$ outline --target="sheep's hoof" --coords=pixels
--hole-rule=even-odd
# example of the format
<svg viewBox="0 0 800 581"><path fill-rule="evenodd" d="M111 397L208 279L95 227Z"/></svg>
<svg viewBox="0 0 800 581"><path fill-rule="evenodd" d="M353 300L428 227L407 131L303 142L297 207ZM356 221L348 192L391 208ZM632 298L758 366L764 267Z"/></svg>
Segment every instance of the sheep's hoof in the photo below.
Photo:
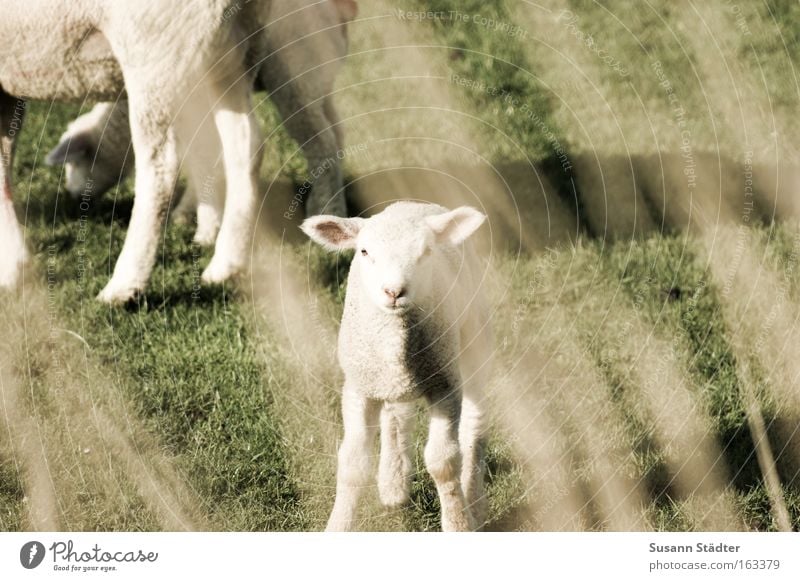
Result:
<svg viewBox="0 0 800 581"><path fill-rule="evenodd" d="M227 260L220 259L215 255L202 275L202 282L209 284L220 284L230 279L241 272L242 268Z"/></svg>
<svg viewBox="0 0 800 581"><path fill-rule="evenodd" d="M29 257L23 241L21 233L15 223L10 226L0 225L0 289L13 289L18 285L23 267L28 261Z"/></svg>
<svg viewBox="0 0 800 581"><path fill-rule="evenodd" d="M193 238L193 242L199 246L206 247L210 247L214 246L217 236L218 229L202 229L198 228L195 233Z"/></svg>
<svg viewBox="0 0 800 581"><path fill-rule="evenodd" d="M15 267L8 270L0 268L0 290L11 290L15 288L19 280L19 268Z"/></svg>
<svg viewBox="0 0 800 581"><path fill-rule="evenodd" d="M10 290L15 288L18 284L23 266L27 260L26 254L21 260L12 260L7 262L0 258L0 290Z"/></svg>
<svg viewBox="0 0 800 581"><path fill-rule="evenodd" d="M171 220L173 224L180 225L188 225L192 223L193 216L193 212L184 212L175 210L171 215Z"/></svg>
<svg viewBox="0 0 800 581"><path fill-rule="evenodd" d="M408 503L410 498L410 485L406 482L399 482L392 480L385 482L379 482L379 497L383 506L392 509L400 508Z"/></svg>
<svg viewBox="0 0 800 581"><path fill-rule="evenodd" d="M97 296L98 301L111 305L120 305L125 304L135 299L142 290L138 285L119 285L112 279L106 286Z"/></svg>

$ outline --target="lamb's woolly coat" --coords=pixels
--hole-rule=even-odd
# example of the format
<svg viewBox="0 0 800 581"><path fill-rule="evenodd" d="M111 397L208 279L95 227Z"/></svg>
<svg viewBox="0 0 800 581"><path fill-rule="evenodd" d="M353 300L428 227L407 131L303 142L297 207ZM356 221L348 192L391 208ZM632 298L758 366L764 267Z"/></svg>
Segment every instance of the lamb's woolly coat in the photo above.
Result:
<svg viewBox="0 0 800 581"><path fill-rule="evenodd" d="M415 298L414 305L402 315L387 313L376 306L365 294L357 265L351 265L339 338L339 361L348 381L357 386L365 396L385 401L406 401L423 396L429 399L441 399L447 392L460 389L458 365L461 341L461 326L470 318L481 318L481 309L471 309L468 303L474 296L473 274L477 267L474 253L463 247L436 246L433 251L436 277L429 282L429 293ZM435 204L396 203L371 220L385 223L390 238L395 237L405 228L418 228L424 217L444 213L446 209Z"/></svg>

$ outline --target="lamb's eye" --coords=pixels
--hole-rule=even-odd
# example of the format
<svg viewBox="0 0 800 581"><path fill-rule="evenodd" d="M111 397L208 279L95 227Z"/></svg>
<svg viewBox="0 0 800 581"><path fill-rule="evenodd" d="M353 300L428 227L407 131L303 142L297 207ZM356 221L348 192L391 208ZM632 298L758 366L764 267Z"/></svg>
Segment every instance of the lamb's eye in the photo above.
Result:
<svg viewBox="0 0 800 581"><path fill-rule="evenodd" d="M367 255L368 257L368 253L366 249L362 249L361 251L361 255L366 257Z"/></svg>

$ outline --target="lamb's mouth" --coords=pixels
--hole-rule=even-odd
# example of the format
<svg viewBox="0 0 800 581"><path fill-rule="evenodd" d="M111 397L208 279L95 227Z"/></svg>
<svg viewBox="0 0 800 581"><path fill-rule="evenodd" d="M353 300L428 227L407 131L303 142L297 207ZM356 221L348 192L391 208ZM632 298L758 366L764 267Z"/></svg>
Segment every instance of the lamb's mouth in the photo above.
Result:
<svg viewBox="0 0 800 581"><path fill-rule="evenodd" d="M382 306L383 310L388 313L397 315L402 314L408 311L412 303L405 297L400 297L392 303L387 303Z"/></svg>

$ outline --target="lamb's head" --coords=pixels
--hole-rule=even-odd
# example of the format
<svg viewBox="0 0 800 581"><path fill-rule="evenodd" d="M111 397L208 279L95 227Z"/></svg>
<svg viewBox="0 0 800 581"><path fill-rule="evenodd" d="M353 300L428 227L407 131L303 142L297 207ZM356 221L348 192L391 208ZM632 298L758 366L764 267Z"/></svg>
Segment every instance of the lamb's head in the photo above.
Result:
<svg viewBox="0 0 800 581"><path fill-rule="evenodd" d="M403 202L392 204L382 212L370 218L342 218L324 215L307 218L302 225L303 231L322 246L330 250L355 249L355 255L351 270L358 269L358 279L363 292L375 306L387 313L400 314L430 298L436 283L441 276L444 264L441 260L443 253L450 252L470 237L485 220L485 216L476 209L466 206L449 211L437 205Z"/></svg>

